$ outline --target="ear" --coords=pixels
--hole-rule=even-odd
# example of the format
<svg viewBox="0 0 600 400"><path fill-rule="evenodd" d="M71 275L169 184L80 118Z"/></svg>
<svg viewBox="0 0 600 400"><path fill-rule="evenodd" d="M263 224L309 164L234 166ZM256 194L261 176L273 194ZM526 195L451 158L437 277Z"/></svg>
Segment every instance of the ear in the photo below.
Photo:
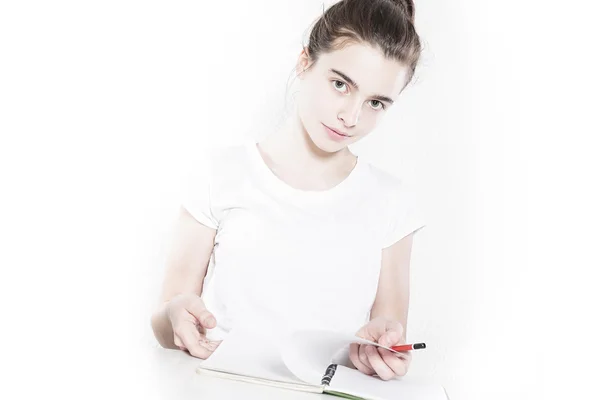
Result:
<svg viewBox="0 0 600 400"><path fill-rule="evenodd" d="M307 70L310 65L310 58L308 54L308 48L304 47L300 53L297 62L295 69L296 74L298 78L302 79L302 74Z"/></svg>

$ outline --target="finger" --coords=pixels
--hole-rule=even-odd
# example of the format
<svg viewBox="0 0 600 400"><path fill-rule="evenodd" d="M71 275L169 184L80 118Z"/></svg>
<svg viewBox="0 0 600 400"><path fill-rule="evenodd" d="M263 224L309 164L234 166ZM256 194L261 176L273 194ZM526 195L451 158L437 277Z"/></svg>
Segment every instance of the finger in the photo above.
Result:
<svg viewBox="0 0 600 400"><path fill-rule="evenodd" d="M368 358L366 351L367 346L368 347L373 347L369 345L362 345L362 343L359 347L358 352L359 356L359 360L368 370L369 371L369 375L372 375L376 373L375 371L370 364Z"/></svg>
<svg viewBox="0 0 600 400"><path fill-rule="evenodd" d="M222 341L212 341L208 339L203 335L200 335L200 342L199 340L200 345L208 349L212 352L218 347L221 342Z"/></svg>
<svg viewBox="0 0 600 400"><path fill-rule="evenodd" d="M402 326L396 322L383 318L377 318L370 321L364 328L365 338L369 340L377 342L383 336L389 331L393 331L398 330L398 328Z"/></svg>
<svg viewBox="0 0 600 400"><path fill-rule="evenodd" d="M381 379L386 380L392 379L395 375L394 371L384 362L381 356L374 346L367 346L366 352L370 365Z"/></svg>
<svg viewBox="0 0 600 400"><path fill-rule="evenodd" d="M181 340L177 334L174 334L174 342L175 346L176 346L181 350L185 351L186 349Z"/></svg>
<svg viewBox="0 0 600 400"><path fill-rule="evenodd" d="M386 320L378 320L377 322L370 325L370 327L369 331L373 341L376 341L384 335L387 331L387 324Z"/></svg>
<svg viewBox="0 0 600 400"><path fill-rule="evenodd" d="M186 308L198 321L202 327L210 329L216 327L216 320L213 314L209 312L205 306L203 301L198 297L195 300L190 302Z"/></svg>
<svg viewBox="0 0 600 400"><path fill-rule="evenodd" d="M411 355L400 353L396 354L382 348L378 348L378 351L382 359L387 366L393 371L394 375L398 376L402 376L406 375L411 359Z"/></svg>
<svg viewBox="0 0 600 400"><path fill-rule="evenodd" d="M357 369L361 372L367 375L371 375L375 372L368 367L364 364L363 364L359 358L359 345L356 343L352 343L350 346L349 353L349 357L352 362Z"/></svg>
<svg viewBox="0 0 600 400"><path fill-rule="evenodd" d="M188 352L193 356L204 359L208 358L213 351L201 344L200 338L200 334L194 325L187 324L176 331L177 334L183 343Z"/></svg>

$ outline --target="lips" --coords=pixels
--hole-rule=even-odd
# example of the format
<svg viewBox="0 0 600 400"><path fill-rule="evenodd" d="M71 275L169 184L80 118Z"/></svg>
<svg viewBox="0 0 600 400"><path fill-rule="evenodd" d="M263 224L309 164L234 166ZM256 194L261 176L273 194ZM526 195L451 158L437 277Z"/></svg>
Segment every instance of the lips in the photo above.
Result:
<svg viewBox="0 0 600 400"><path fill-rule="evenodd" d="M349 135L343 132L336 129L330 127L326 125L324 125L324 126L333 131L339 135L346 137L350 137Z"/></svg>

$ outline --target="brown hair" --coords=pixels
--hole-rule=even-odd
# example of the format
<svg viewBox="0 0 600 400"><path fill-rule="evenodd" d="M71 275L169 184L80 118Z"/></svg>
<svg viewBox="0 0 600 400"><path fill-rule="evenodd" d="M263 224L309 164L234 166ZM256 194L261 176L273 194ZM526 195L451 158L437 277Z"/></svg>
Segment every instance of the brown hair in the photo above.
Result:
<svg viewBox="0 0 600 400"><path fill-rule="evenodd" d="M380 49L386 57L397 61L409 67L409 72L405 86L411 81L418 63L422 49L420 40L414 26L415 9L413 0L342 0L328 8L313 26L307 47L309 56L313 62L317 61L320 54L326 53L337 50L349 43L366 43Z"/></svg>

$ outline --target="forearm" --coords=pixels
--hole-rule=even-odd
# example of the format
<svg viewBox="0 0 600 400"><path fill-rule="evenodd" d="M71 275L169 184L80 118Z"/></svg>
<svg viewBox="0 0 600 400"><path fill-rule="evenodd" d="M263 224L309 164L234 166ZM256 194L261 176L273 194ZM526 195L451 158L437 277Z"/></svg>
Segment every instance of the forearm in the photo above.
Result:
<svg viewBox="0 0 600 400"><path fill-rule="evenodd" d="M380 317L395 321L400 322L404 328L402 337L404 341L406 339L409 299L408 293L398 294L385 299L378 299L371 309L370 320Z"/></svg>
<svg viewBox="0 0 600 400"><path fill-rule="evenodd" d="M382 259L382 267L378 285L377 295L371 310L371 319L380 317L399 322L403 327L403 338L405 341L406 337L410 291L410 261L412 245L412 234L392 246L383 250Z"/></svg>

